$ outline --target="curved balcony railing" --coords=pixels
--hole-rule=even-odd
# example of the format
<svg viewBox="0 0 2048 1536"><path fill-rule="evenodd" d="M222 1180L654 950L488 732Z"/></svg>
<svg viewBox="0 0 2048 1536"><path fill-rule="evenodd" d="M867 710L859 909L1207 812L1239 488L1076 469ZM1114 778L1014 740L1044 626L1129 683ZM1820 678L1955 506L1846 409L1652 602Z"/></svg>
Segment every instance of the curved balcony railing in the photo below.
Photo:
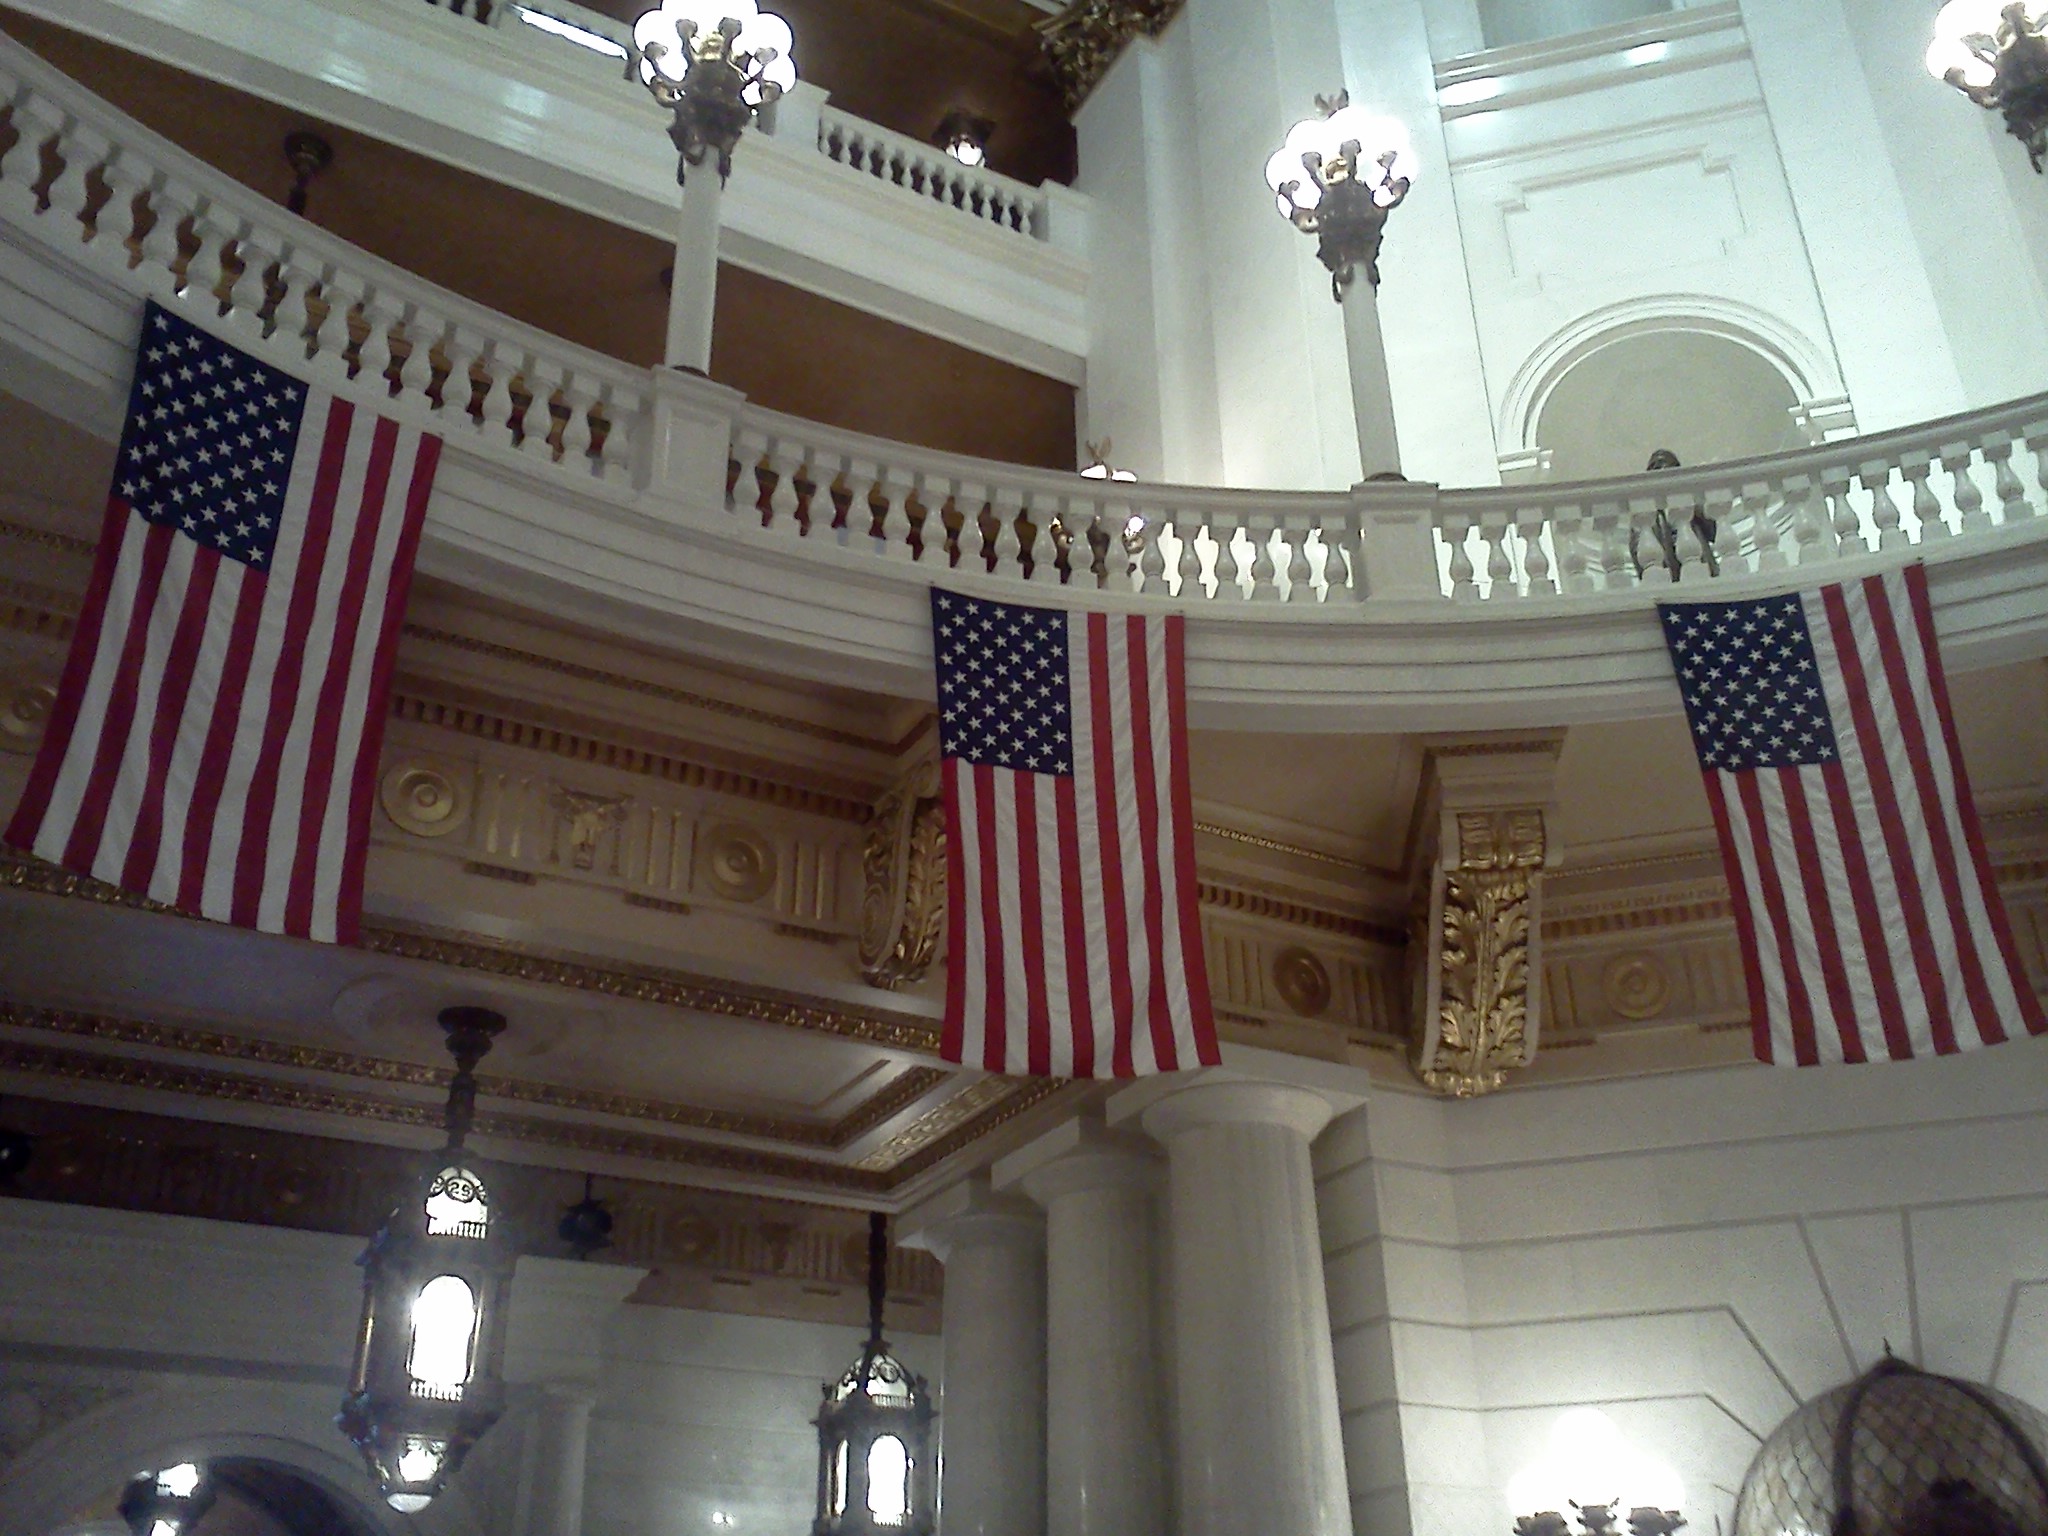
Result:
<svg viewBox="0 0 2048 1536"><path fill-rule="evenodd" d="M1104 481L959 457L849 433L756 408L707 382L651 374L508 320L332 238L177 150L10 41L0 43L0 230L18 252L38 248L100 295L156 296L237 333L251 349L438 431L476 466L470 510L439 511L445 543L526 571L523 582L603 586L618 600L657 608L694 581L699 611L762 624L764 581L795 601L837 605L836 620L884 665L908 666L922 588L935 574L1047 590L1114 606L1168 603L1212 617L1269 618L1282 643L1190 642L1221 671L1256 653L1291 685L1318 666L1326 696L1359 668L1460 653L1457 665L1509 667L1472 629L1424 644L1418 623L1579 613L1569 644L1553 622L1519 626L1514 645L1547 636L1511 681L1471 685L1473 696L1531 687L1548 657L1632 656L1606 672L1647 690L1656 638L1640 589L1834 565L1870 553L1915 546L1941 564L1975 551L1983 629L2010 636L2015 619L2048 631L2048 603L2013 551L2033 551L2048 502L2048 397L1775 457L1592 483L1448 491L1422 484L1368 484L1343 493L1257 492ZM116 393L132 312L105 308L97 361L65 364ZM517 484L540 510L485 526ZM55 318L37 349L54 356L77 326ZM804 642L803 618L776 619L788 644ZM755 589L730 602L714 580ZM831 675L877 677L846 662Z"/></svg>

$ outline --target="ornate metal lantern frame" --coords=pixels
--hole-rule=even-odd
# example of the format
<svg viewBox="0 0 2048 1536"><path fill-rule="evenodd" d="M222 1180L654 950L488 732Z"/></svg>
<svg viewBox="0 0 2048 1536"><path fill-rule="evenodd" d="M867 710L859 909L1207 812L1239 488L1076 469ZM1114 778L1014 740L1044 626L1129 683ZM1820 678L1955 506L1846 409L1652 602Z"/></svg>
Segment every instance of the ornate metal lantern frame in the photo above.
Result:
<svg viewBox="0 0 2048 1536"><path fill-rule="evenodd" d="M672 115L669 134L679 153L678 182L686 182L688 169L715 157L721 185L730 178L733 153L743 132L759 111L777 101L795 82L789 27L776 15L759 11L753 0L731 0L726 6L697 0L673 0L639 18L627 66ZM715 27L704 24L711 15L720 15Z"/></svg>
<svg viewBox="0 0 2048 1536"><path fill-rule="evenodd" d="M1342 303L1360 268L1373 290L1379 286L1378 258L1388 216L1405 198L1412 185L1405 135L1370 150L1361 134L1388 135L1398 127L1388 120L1372 118L1351 106L1347 92L1339 91L1334 97L1316 97L1319 116L1299 123L1289 132L1287 144L1269 160L1266 175L1281 212L1298 230L1318 237L1317 257L1331 274L1333 298Z"/></svg>
<svg viewBox="0 0 2048 1536"><path fill-rule="evenodd" d="M438 1016L456 1065L446 1108L447 1138L361 1256L364 1296L351 1384L336 1422L358 1448L381 1494L394 1509L415 1513L441 1492L470 1449L503 1412L502 1360L507 1292L517 1257L503 1218L491 1212L486 1187L464 1150L474 1115L476 1067L506 1023L500 1015L482 1008L446 1009Z"/></svg>
<svg viewBox="0 0 2048 1536"><path fill-rule="evenodd" d="M2022 142L2037 174L2048 164L2048 7L2039 0L2013 0L1998 11L1994 21L1984 0L1950 0L1937 17L1936 37L1927 54L1928 69L1980 107L2002 113L2007 131Z"/></svg>
<svg viewBox="0 0 2048 1536"><path fill-rule="evenodd" d="M871 1217L869 1243L869 1334L856 1361L836 1383L825 1383L817 1418L820 1449L814 1536L931 1536L936 1527L936 1476L929 1445L934 1414L925 1378L910 1371L890 1350L881 1330L887 1267L887 1217L875 1212ZM893 1465L899 1453L902 1461L902 1484L878 1501L873 1476L878 1463Z"/></svg>
<svg viewBox="0 0 2048 1536"><path fill-rule="evenodd" d="M191 1462L183 1462L138 1474L124 1489L116 1509L134 1536L180 1536L205 1516L215 1502L216 1488L203 1467Z"/></svg>

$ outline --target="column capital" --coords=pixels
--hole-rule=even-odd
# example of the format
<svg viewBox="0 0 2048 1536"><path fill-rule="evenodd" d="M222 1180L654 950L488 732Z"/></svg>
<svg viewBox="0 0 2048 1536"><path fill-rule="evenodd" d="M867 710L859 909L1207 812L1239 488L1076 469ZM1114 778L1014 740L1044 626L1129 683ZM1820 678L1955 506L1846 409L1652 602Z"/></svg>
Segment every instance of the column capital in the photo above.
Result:
<svg viewBox="0 0 2048 1536"><path fill-rule="evenodd" d="M1023 1196L993 1189L987 1172L980 1172L904 1212L897 1222L897 1240L902 1246L924 1248L945 1264L951 1254L970 1245L1043 1247L1045 1222L1038 1206Z"/></svg>
<svg viewBox="0 0 2048 1536"><path fill-rule="evenodd" d="M1064 1195L1094 1189L1127 1189L1146 1193L1157 1187L1162 1171L1158 1149L1139 1136L1109 1129L1097 1118L1083 1116L1060 1127L996 1164L992 1176L1003 1188L1019 1188L1045 1208Z"/></svg>
<svg viewBox="0 0 2048 1536"><path fill-rule="evenodd" d="M1335 1109L1324 1095L1292 1083L1223 1079L1199 1081L1155 1101L1141 1112L1146 1132L1166 1143L1185 1131L1220 1125L1276 1125L1293 1130L1306 1142L1313 1142L1334 1115Z"/></svg>

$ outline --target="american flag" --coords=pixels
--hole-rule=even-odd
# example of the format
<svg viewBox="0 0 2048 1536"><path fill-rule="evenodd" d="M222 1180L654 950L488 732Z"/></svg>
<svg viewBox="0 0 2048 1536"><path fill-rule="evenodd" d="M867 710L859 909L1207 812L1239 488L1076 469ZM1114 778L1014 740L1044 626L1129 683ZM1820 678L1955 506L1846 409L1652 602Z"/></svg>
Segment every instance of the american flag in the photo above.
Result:
<svg viewBox="0 0 2048 1536"><path fill-rule="evenodd" d="M1741 601L1659 605L1716 823L1747 972L1756 1055L1766 1061L1804 1065L1953 1053L2048 1028L2022 965L1991 870L1954 733L1922 566L1806 592Z"/></svg>
<svg viewBox="0 0 2048 1536"><path fill-rule="evenodd" d="M153 303L147 308L112 492L83 609L38 757L5 838L47 860L219 921L333 942L354 942L360 909L369 809L397 631L440 442L279 371Z"/></svg>
<svg viewBox="0 0 2048 1536"><path fill-rule="evenodd" d="M1187 759L1181 618L1074 613L989 601L934 589L932 597L947 821L949 962L943 1056L995 1072L1080 1077L1126 1077L1218 1063L1198 911Z"/></svg>

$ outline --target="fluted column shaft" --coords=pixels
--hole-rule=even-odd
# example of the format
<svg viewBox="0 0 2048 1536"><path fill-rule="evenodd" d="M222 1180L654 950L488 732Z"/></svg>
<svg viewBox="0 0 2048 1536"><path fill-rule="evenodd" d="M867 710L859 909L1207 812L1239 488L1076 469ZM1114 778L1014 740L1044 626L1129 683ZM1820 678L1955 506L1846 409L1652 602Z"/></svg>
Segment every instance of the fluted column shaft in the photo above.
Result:
<svg viewBox="0 0 2048 1536"><path fill-rule="evenodd" d="M595 1392L581 1383L549 1383L540 1390L525 1429L519 1496L514 1526L520 1536L581 1536L586 1460L590 1415L595 1403Z"/></svg>
<svg viewBox="0 0 2048 1536"><path fill-rule="evenodd" d="M718 246L723 188L714 158L689 168L681 195L664 357L665 365L708 375L711 354L717 283Z"/></svg>
<svg viewBox="0 0 2048 1536"><path fill-rule="evenodd" d="M940 1424L943 1449L940 1486L941 1524L947 1536L1042 1536L1045 1528L1046 1459L1045 1253L1043 1217L1027 1199L990 1193L984 1184L971 1188L965 1207L926 1226L921 1238L945 1265L943 1328L945 1367Z"/></svg>
<svg viewBox="0 0 2048 1536"><path fill-rule="evenodd" d="M1167 1529L1167 1482L1153 1313L1156 1272L1155 1200L1161 1161L1141 1141L1097 1132L1084 1139L1076 1149L1024 1176L1023 1186L1046 1210L1047 1274L1047 1530L1050 1536L1163 1536Z"/></svg>
<svg viewBox="0 0 2048 1536"><path fill-rule="evenodd" d="M1352 1528L1309 1147L1332 1113L1320 1094L1272 1083L1197 1081L1146 1108L1142 1124L1167 1147L1169 1167L1168 1239L1177 1395L1180 1532L1185 1536L1350 1536Z"/></svg>

